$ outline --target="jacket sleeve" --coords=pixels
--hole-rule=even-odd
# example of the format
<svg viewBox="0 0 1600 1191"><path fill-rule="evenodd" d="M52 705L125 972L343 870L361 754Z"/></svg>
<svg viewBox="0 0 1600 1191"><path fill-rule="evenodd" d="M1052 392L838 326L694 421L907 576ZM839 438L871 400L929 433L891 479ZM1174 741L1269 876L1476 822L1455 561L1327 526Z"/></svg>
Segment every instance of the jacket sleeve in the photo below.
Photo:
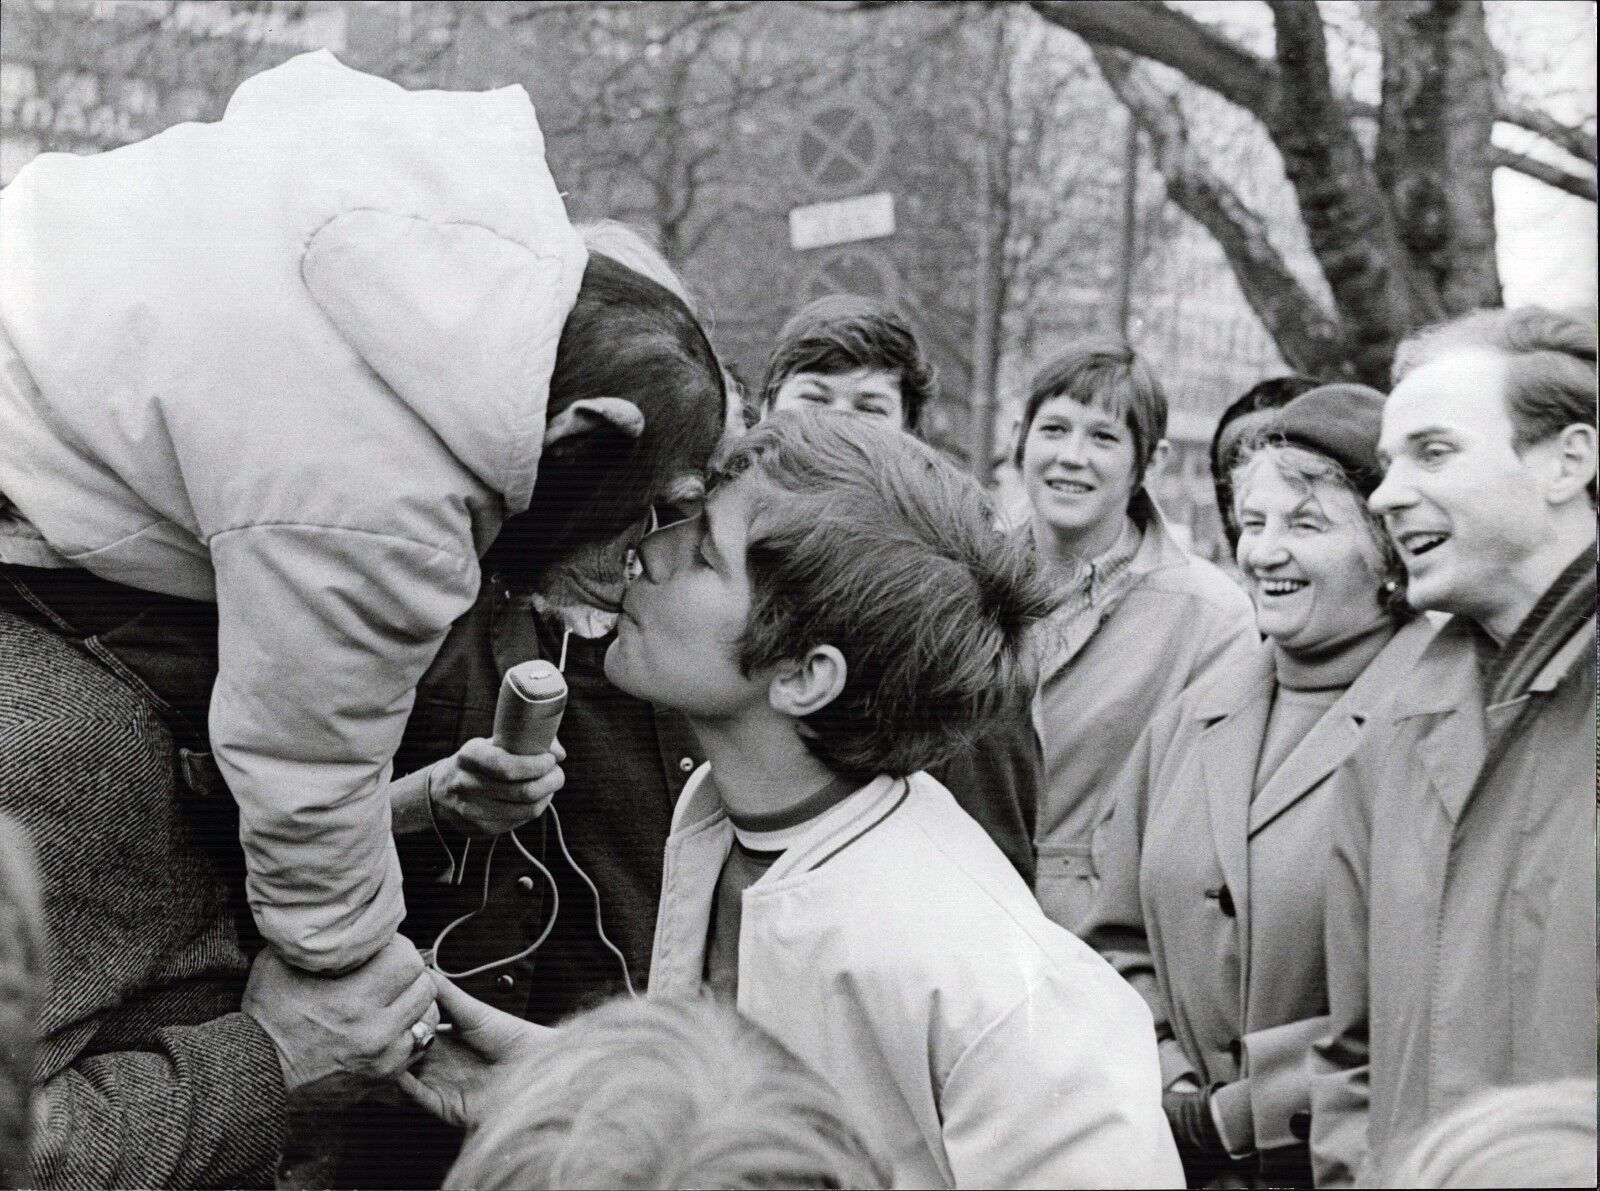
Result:
<svg viewBox="0 0 1600 1191"><path fill-rule="evenodd" d="M1332 851L1325 892L1325 947L1330 1011L1328 1032L1313 1046L1311 1057L1311 1142L1317 1186L1352 1186L1368 1156L1367 1123L1369 1091L1368 891L1371 818L1370 792L1363 774L1362 755L1382 744L1371 736L1334 776L1328 800L1332 808Z"/></svg>
<svg viewBox="0 0 1600 1191"><path fill-rule="evenodd" d="M46 1080L38 1090L37 1134L33 1154L33 1179L41 1187L98 1187L237 1186L272 1169L283 1141L284 1093L277 1051L264 1032L246 1014L232 1013L200 1025L160 1029L149 1048L82 1056Z"/></svg>
<svg viewBox="0 0 1600 1191"><path fill-rule="evenodd" d="M1035 988L988 1026L951 1069L938 1098L944 1145L956 1187L1060 1188L1065 1187L1183 1187L1183 1173L1161 1103L1146 1014L1108 1013L1104 998L1089 1004L1083 990L1053 981Z"/></svg>
<svg viewBox="0 0 1600 1191"><path fill-rule="evenodd" d="M1185 1075L1194 1076L1194 1070L1175 1039L1165 1001L1159 989L1143 911L1140 883L1143 837L1149 806L1150 790L1157 771L1157 740L1168 737L1176 720L1171 712L1162 714L1143 733L1107 797L1107 813L1093 832L1092 853L1098 888L1079 937L1098 952L1142 995L1153 1016L1160 1057L1163 1088Z"/></svg>
<svg viewBox="0 0 1600 1191"><path fill-rule="evenodd" d="M421 677L454 619L469 608L480 576L470 547L458 552L392 535L307 525L268 525L221 532L209 542L217 579L219 671L211 706L210 729L217 760L240 806L250 905L263 935L298 967L329 972L353 968L385 946L404 914L400 874L390 830L390 806L385 784Z"/></svg>
<svg viewBox="0 0 1600 1191"><path fill-rule="evenodd" d="M1303 1139L1295 1136L1290 1125L1293 1115L1310 1110L1309 1061L1311 1047L1328 1033L1329 1017L1322 1015L1247 1033L1241 1039L1245 1076L1241 1082L1248 1095L1249 1127L1256 1148L1263 1151L1302 1144Z"/></svg>

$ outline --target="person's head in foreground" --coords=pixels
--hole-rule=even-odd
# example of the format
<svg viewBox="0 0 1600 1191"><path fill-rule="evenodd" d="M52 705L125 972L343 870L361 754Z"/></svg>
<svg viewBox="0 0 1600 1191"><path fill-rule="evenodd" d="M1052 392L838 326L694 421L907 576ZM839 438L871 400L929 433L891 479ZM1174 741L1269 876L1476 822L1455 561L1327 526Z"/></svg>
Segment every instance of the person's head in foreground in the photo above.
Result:
<svg viewBox="0 0 1600 1191"><path fill-rule="evenodd" d="M1386 1186L1419 1188L1592 1187L1596 1186L1596 1086L1593 1081L1573 1079L1489 1091L1467 1102L1421 1132L1406 1154L1387 1172Z"/></svg>
<svg viewBox="0 0 1600 1191"><path fill-rule="evenodd" d="M1412 605L1465 616L1503 644L1546 590L1595 538L1596 413L1596 341L1594 327L1582 319L1538 307L1475 312L1403 342L1395 360L1395 385L1383 412L1380 454L1387 473L1370 500L1397 543L1409 574Z"/></svg>
<svg viewBox="0 0 1600 1191"><path fill-rule="evenodd" d="M1254 603L1259 631L1288 653L1323 654L1357 638L1396 626L1410 615L1404 596L1405 571L1394 546L1366 500L1380 479L1376 452L1384 399L1381 393L1357 384L1335 384L1314 389L1286 404L1243 449L1231 480L1239 536L1236 558Z"/></svg>
<svg viewBox="0 0 1600 1191"><path fill-rule="evenodd" d="M1168 406L1165 392L1149 367L1126 344L1104 343L1074 347L1050 360L1034 375L1024 409L1015 457L1032 506L1035 540L1044 548L1085 560L1103 554L1115 544L1127 519L1131 502L1164 456Z"/></svg>
<svg viewBox="0 0 1600 1191"><path fill-rule="evenodd" d="M1260 435L1278 410L1299 396L1319 386L1320 382L1305 376L1293 374L1261 380L1229 405L1220 416L1209 447L1209 457L1218 512L1230 552L1237 550L1238 528L1234 520L1232 474L1242 458L1246 446Z"/></svg>
<svg viewBox="0 0 1600 1191"><path fill-rule="evenodd" d="M908 322L890 307L873 299L851 295L838 295L820 298L798 311L781 329L761 386L761 414L814 407L830 408L876 417L915 434L919 431L923 410L935 392L935 373Z"/></svg>
<svg viewBox="0 0 1600 1191"><path fill-rule="evenodd" d="M639 546L642 572L626 591L617 639L606 656L606 673L622 690L687 713L700 731L735 736L764 756L787 757L851 778L912 774L957 751L1021 685L1026 630L1049 606L1027 551L994 529L990 503L978 484L929 447L887 423L822 410L774 415L737 442L712 471L712 489L701 516L654 533Z"/></svg>
<svg viewBox="0 0 1600 1191"><path fill-rule="evenodd" d="M564 1023L535 1058L511 1072L503 1083L502 1110L470 1135L445 1185L463 1188L877 1188L888 1186L884 1168L851 1125L838 1115L839 1094L762 1029L708 997L703 999L617 1000Z"/></svg>

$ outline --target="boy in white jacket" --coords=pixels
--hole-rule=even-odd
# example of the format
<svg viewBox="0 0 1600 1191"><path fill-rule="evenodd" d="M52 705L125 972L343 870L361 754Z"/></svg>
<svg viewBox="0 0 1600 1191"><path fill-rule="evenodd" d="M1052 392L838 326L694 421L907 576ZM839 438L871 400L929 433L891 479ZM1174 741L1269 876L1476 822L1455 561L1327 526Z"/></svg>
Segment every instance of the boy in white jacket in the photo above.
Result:
<svg viewBox="0 0 1600 1191"><path fill-rule="evenodd" d="M999 693L1013 688L1026 630L1045 608L1027 559L997 534L982 490L927 447L889 428L839 413L779 414L746 437L722 467L702 516L654 533L639 547L643 574L630 585L606 672L622 689L687 713L710 760L681 797L667 851L649 993L683 996L706 982L834 1083L857 1122L890 1158L897 1186L1182 1186L1182 1172L1160 1106L1160 1079L1152 1022L1139 996L1085 945L1047 920L1005 857L925 769L983 729Z"/></svg>

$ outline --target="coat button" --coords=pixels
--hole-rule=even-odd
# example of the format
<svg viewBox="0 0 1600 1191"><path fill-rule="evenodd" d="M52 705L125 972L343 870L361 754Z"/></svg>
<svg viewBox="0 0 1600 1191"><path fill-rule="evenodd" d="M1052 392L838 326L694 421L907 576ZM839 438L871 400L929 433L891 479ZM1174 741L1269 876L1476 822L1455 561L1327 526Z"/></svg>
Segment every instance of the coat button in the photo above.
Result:
<svg viewBox="0 0 1600 1191"><path fill-rule="evenodd" d="M499 976L496 981L497 987L503 991L509 992L515 988L515 978L511 974L507 973Z"/></svg>
<svg viewBox="0 0 1600 1191"><path fill-rule="evenodd" d="M516 882L518 888L525 892L531 892L535 886L535 881L531 876L525 875L518 878Z"/></svg>
<svg viewBox="0 0 1600 1191"><path fill-rule="evenodd" d="M687 774L693 771L695 767L695 763L692 757L686 756L681 758L678 765L680 772Z"/></svg>
<svg viewBox="0 0 1600 1191"><path fill-rule="evenodd" d="M1225 884L1214 889L1205 890L1205 897L1217 901L1221 912L1226 916L1231 918L1236 917L1236 905L1231 891Z"/></svg>
<svg viewBox="0 0 1600 1191"><path fill-rule="evenodd" d="M1288 1127L1291 1134L1298 1140L1304 1142L1310 1141L1312 1116L1308 1110L1300 1110L1292 1113L1288 1121Z"/></svg>

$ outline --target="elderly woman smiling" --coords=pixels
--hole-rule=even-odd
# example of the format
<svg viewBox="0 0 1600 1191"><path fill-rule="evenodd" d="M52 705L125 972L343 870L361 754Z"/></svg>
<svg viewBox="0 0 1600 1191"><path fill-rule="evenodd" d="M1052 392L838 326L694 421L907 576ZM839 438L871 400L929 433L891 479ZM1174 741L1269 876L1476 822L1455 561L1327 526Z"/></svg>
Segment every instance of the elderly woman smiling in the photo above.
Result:
<svg viewBox="0 0 1600 1191"><path fill-rule="evenodd" d="M1276 1185L1310 1185L1307 1051L1327 1024L1322 895L1330 776L1354 747L1369 709L1411 666L1432 630L1405 607L1400 560L1365 500L1380 478L1376 452L1383 396L1355 385L1329 385L1310 391L1286 405L1233 472L1235 508L1241 533L1237 556L1264 640L1189 691L1151 724L1124 770L1095 838L1094 857L1101 884L1083 935L1146 995L1156 1018L1167 1090L1164 1100L1192 1187L1226 1176Z"/></svg>

